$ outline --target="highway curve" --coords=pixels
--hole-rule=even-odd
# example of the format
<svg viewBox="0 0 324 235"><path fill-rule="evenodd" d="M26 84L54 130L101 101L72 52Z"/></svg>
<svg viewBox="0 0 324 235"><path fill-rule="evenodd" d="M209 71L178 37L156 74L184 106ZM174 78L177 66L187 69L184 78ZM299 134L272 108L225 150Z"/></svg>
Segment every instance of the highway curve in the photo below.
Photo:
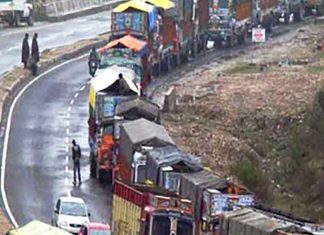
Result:
<svg viewBox="0 0 324 235"><path fill-rule="evenodd" d="M84 59L66 64L42 77L25 91L16 104L12 114L12 119L8 143L7 160L5 176L5 188L9 206L18 225L23 225L33 219L38 219L50 223L54 205L60 195L70 195L82 197L87 203L91 213L90 221L103 222L110 222L111 187L99 185L95 180L89 178L89 154L87 138L88 92L87 82L89 78L86 60ZM74 137L80 145L83 153L82 164L82 186L74 187L72 183L73 178L72 163L69 145Z"/></svg>

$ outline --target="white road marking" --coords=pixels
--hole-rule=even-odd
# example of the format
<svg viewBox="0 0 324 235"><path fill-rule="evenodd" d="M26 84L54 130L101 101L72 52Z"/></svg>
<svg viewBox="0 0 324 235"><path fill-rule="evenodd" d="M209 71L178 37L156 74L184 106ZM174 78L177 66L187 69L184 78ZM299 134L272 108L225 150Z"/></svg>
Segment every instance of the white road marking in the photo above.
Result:
<svg viewBox="0 0 324 235"><path fill-rule="evenodd" d="M70 121L69 120L66 122L67 128L70 124Z"/></svg>
<svg viewBox="0 0 324 235"><path fill-rule="evenodd" d="M69 106L68 111L69 112L71 112L72 108L72 106Z"/></svg>
<svg viewBox="0 0 324 235"><path fill-rule="evenodd" d="M66 129L66 134L69 135L69 128Z"/></svg>
<svg viewBox="0 0 324 235"><path fill-rule="evenodd" d="M18 46L14 46L9 48L8 47L7 52L11 52L11 51L20 49L20 47Z"/></svg>
<svg viewBox="0 0 324 235"><path fill-rule="evenodd" d="M80 89L80 91L83 91L85 89L85 85L83 85Z"/></svg>
<svg viewBox="0 0 324 235"><path fill-rule="evenodd" d="M69 151L69 146L67 144L65 151L66 149L66 153L70 152Z"/></svg>
<svg viewBox="0 0 324 235"><path fill-rule="evenodd" d="M67 194L68 197L71 197L72 196L70 191L68 191Z"/></svg>
<svg viewBox="0 0 324 235"><path fill-rule="evenodd" d="M69 163L69 156L67 155L65 159L67 164Z"/></svg>
<svg viewBox="0 0 324 235"><path fill-rule="evenodd" d="M79 94L78 91L74 96L74 98L77 98Z"/></svg>
<svg viewBox="0 0 324 235"><path fill-rule="evenodd" d="M70 102L70 105L73 105L74 101L73 98Z"/></svg>
<svg viewBox="0 0 324 235"><path fill-rule="evenodd" d="M66 137L65 139L65 143L68 144L69 142L69 137Z"/></svg>
<svg viewBox="0 0 324 235"><path fill-rule="evenodd" d="M85 54L80 56L62 63L50 69L36 77L25 86L18 94L14 99L11 106L10 107L6 129L4 141L2 160L1 175L1 193L6 211L10 219L10 220L15 227L16 228L20 227L19 226L13 215L7 200L7 194L5 190L5 178L6 162L7 158L8 146L10 131L12 119L13 111L17 102L26 90L38 80L47 74L67 64L81 59L87 56L89 54L87 53Z"/></svg>
<svg viewBox="0 0 324 235"><path fill-rule="evenodd" d="M69 169L68 170L68 166L65 166L65 173L68 173Z"/></svg>
<svg viewBox="0 0 324 235"><path fill-rule="evenodd" d="M69 182L68 178L66 176L65 181L65 185L68 186Z"/></svg>
<svg viewBox="0 0 324 235"><path fill-rule="evenodd" d="M69 112L67 115L68 120L69 119L71 115L70 114Z"/></svg>

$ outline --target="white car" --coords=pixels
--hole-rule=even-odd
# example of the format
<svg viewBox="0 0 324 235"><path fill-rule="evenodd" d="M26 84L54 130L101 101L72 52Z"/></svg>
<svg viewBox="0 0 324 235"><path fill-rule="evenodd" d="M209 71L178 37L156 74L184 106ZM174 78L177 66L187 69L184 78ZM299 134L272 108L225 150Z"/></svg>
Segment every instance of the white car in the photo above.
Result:
<svg viewBox="0 0 324 235"><path fill-rule="evenodd" d="M89 223L90 214L87 209L85 202L81 198L73 197L60 197L57 202L54 208L54 213L52 221L52 225L56 226L71 233L78 233L82 225Z"/></svg>

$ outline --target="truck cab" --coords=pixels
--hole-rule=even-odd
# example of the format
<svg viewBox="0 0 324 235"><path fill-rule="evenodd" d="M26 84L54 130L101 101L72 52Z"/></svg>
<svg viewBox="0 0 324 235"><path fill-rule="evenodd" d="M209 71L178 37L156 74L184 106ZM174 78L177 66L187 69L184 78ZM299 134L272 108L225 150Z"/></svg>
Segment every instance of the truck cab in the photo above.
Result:
<svg viewBox="0 0 324 235"><path fill-rule="evenodd" d="M26 0L4 0L0 1L0 18L7 22L11 26L19 26L21 22L25 22L30 26L32 26L34 22L33 17L33 5L29 3L28 4Z"/></svg>
<svg viewBox="0 0 324 235"><path fill-rule="evenodd" d="M193 210L191 201L178 197L176 194L159 187L150 185L125 183L117 180L114 185L114 189L112 209L112 226L114 234L119 234L160 235L194 235L194 223L192 214Z"/></svg>

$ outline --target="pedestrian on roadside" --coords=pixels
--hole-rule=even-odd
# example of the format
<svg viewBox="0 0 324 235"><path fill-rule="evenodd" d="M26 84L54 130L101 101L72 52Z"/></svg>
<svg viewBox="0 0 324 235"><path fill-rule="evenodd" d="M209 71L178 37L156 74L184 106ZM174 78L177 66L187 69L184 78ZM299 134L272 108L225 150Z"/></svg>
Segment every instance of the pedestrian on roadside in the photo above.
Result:
<svg viewBox="0 0 324 235"><path fill-rule="evenodd" d="M35 75L37 74L37 64L39 61L39 48L37 40L38 36L38 35L36 32L33 37L32 43L31 56L31 65L30 63L32 74Z"/></svg>
<svg viewBox="0 0 324 235"><path fill-rule="evenodd" d="M30 56L30 50L28 41L28 37L29 37L28 33L26 33L24 39L23 38L22 49L21 61L24 65L25 70L27 68L28 60Z"/></svg>
<svg viewBox="0 0 324 235"><path fill-rule="evenodd" d="M73 139L72 142L72 157L73 161L74 175L74 179L73 183L75 186L76 182L76 173L78 173L79 186L81 183L80 166L81 153L81 149L79 145L75 143L77 142Z"/></svg>

